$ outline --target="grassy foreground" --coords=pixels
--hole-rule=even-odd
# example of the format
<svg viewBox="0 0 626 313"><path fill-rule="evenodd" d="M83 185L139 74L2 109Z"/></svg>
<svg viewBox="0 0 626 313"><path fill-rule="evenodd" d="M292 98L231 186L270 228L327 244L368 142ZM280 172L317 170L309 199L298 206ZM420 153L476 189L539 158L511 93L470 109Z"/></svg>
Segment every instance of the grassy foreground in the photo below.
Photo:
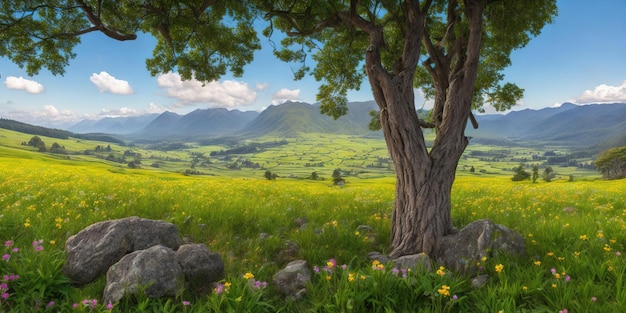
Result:
<svg viewBox="0 0 626 313"><path fill-rule="evenodd" d="M471 278L458 276L443 267L428 274L369 262L365 255L370 251L387 252L394 183L392 178L364 179L350 178L344 188L332 187L328 181L282 179L277 181L249 178L189 177L174 173L121 169L98 163L85 163L34 158L0 152L0 241L4 244L0 266L0 312L350 312L585 312L626 312L625 260L622 254L626 237L624 181L585 181L541 183L512 183L509 177L461 176L454 185L452 214L457 228L477 219L488 218L516 230L526 238L528 257L521 259L487 259L482 261L483 272L491 277L486 286L477 289L471 286ZM63 247L67 237L96 222L133 215L172 222L178 226L182 235L188 235L222 255L226 264L227 278L218 285L212 294L200 296L187 292L171 299L128 298L116 304L99 303L104 286L104 278L82 287L72 287L60 272L64 259ZM273 274L294 258L306 259L316 273L306 297L298 302L278 297L271 282ZM357 232L358 225L369 225L374 232ZM306 221L306 227L300 227L300 221Z"/></svg>

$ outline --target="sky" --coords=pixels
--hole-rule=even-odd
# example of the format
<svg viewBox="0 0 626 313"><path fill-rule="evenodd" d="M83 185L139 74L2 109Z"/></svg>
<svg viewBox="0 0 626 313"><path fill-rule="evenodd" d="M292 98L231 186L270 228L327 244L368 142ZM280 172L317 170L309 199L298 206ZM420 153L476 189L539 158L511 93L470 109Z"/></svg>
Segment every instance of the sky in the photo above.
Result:
<svg viewBox="0 0 626 313"><path fill-rule="evenodd" d="M221 79L204 85L197 81L182 81L176 72L151 76L145 67L145 59L151 56L155 40L147 35L139 35L138 40L119 42L98 33L90 33L82 37L82 43L74 49L78 57L70 61L64 76L54 76L44 69L36 76L28 76L25 71L5 58L0 58L0 117L48 127L66 128L81 120L131 116L169 111L183 115L196 109L219 108L260 111L271 105L279 104L288 100L314 103L319 83L309 76L299 81L293 81L294 65L281 62L273 56L267 38L260 37L263 49L255 54L255 60L245 67L243 77L225 76ZM512 110L554 107L566 102L581 104L626 102L626 0L557 0L559 16L525 47L511 54L512 65L504 71L505 81L514 83L525 90L523 97ZM367 101L373 99L368 83L364 82L360 90L348 93L348 101ZM416 90L416 106L428 108L428 103ZM495 112L486 107L488 113Z"/></svg>

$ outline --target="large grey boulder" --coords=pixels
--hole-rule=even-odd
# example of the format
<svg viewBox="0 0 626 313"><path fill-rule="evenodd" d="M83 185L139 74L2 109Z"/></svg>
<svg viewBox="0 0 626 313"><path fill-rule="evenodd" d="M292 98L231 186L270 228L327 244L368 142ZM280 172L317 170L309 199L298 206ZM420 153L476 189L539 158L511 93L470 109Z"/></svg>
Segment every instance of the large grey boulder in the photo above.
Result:
<svg viewBox="0 0 626 313"><path fill-rule="evenodd" d="M126 255L134 251L146 249L156 245L163 245L176 251L183 242L179 235L177 227L173 224L162 221L152 220L136 217L130 217L121 219L105 221L93 224L87 227L68 239L65 246L66 254L66 262L62 272L76 284L85 284L90 282L100 275L105 273L109 267L117 262Z"/></svg>
<svg viewBox="0 0 626 313"><path fill-rule="evenodd" d="M106 284L103 296L104 303L115 303L127 295L135 295L142 291L147 296L153 298L168 296L174 297L182 292L184 288L184 274L182 269L176 260L176 253L170 248L161 245L157 245L147 249L133 252L125 256L108 269L106 276Z"/></svg>
<svg viewBox="0 0 626 313"><path fill-rule="evenodd" d="M218 254L210 251L204 244L185 244L180 246L176 254L176 259L183 271L186 281L190 288L202 294L207 294L211 291L213 282L217 282L225 277L223 258Z"/></svg>
<svg viewBox="0 0 626 313"><path fill-rule="evenodd" d="M447 236L443 238L434 254L434 258L436 262L454 271L461 273L474 274L479 270L477 264L484 257L491 258L501 254L520 255L525 255L525 242L522 236L516 232L502 225L499 225L490 220L479 220L469 224L456 234Z"/></svg>
<svg viewBox="0 0 626 313"><path fill-rule="evenodd" d="M273 282L277 289L282 295L296 299L300 299L306 292L306 286L311 280L312 273L307 264L306 260L296 260L291 262L273 276Z"/></svg>

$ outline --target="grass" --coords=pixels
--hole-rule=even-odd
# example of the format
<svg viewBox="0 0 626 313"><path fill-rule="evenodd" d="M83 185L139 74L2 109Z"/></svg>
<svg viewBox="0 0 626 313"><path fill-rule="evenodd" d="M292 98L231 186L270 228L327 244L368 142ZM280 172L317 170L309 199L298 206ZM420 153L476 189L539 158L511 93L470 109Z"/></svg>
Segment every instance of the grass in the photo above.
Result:
<svg viewBox="0 0 626 313"><path fill-rule="evenodd" d="M626 205L622 181L603 181L581 175L573 182L558 180L549 183L511 182L509 174L467 173L461 167L453 189L452 214L456 226L461 227L474 220L487 218L516 230L526 238L528 255L522 258L500 257L481 261L482 273L491 277L483 288L471 287L471 277L463 277L444 269L431 272L409 271L386 264L373 264L366 256L369 251L388 252L391 210L393 203L394 181L389 172L350 176L343 188L332 186L329 180L315 181L298 178L310 170L291 164L295 177L268 181L263 178L263 170L246 170L238 176L223 169L215 176L187 176L161 169L130 169L116 164L88 158L74 160L29 151L18 145L5 144L0 147L0 241L4 243L0 272L4 276L0 291L0 311L25 312L37 310L43 312L345 312L546 312L617 312L626 310L625 264L624 255ZM67 237L95 222L133 215L168 221L177 225L181 233L205 244L224 258L227 276L211 295L202 296L186 292L174 298L151 299L140 296L126 298L111 307L99 302L105 283L103 277L86 286L73 287L60 272L64 259L63 245ZM297 302L279 297L271 277L289 261L304 258L315 272L306 296ZM335 155L327 146L310 145L307 156L332 164L326 170L357 161L359 154L380 150L365 140L351 145L347 138L333 140L342 146ZM272 155L286 155L299 165L298 153L282 147L253 157L272 163ZM372 232L356 231L361 224L371 226ZM486 164L471 158L463 161L481 166ZM1 142L14 142L7 139L15 134L5 134ZM286 247L297 247L296 252L287 253ZM494 167L504 167L508 164L492 163Z"/></svg>

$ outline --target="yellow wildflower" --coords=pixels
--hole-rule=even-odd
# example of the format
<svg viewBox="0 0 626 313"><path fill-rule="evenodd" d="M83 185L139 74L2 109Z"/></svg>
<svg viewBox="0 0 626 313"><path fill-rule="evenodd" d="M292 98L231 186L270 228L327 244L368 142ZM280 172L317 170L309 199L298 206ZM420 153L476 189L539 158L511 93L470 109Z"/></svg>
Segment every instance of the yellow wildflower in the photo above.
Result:
<svg viewBox="0 0 626 313"><path fill-rule="evenodd" d="M253 279L255 276L250 272L248 272L244 274L243 277L245 279Z"/></svg>
<svg viewBox="0 0 626 313"><path fill-rule="evenodd" d="M498 274L499 273L504 269L504 265L503 264L499 264L495 266L495 270Z"/></svg>
<svg viewBox="0 0 626 313"><path fill-rule="evenodd" d="M441 295L446 296L450 296L450 287L446 285L442 285L440 289L437 290L437 292Z"/></svg>
<svg viewBox="0 0 626 313"><path fill-rule="evenodd" d="M445 268L444 266L440 266L438 270L436 272L437 275L441 276L445 275L445 271L444 273Z"/></svg>

